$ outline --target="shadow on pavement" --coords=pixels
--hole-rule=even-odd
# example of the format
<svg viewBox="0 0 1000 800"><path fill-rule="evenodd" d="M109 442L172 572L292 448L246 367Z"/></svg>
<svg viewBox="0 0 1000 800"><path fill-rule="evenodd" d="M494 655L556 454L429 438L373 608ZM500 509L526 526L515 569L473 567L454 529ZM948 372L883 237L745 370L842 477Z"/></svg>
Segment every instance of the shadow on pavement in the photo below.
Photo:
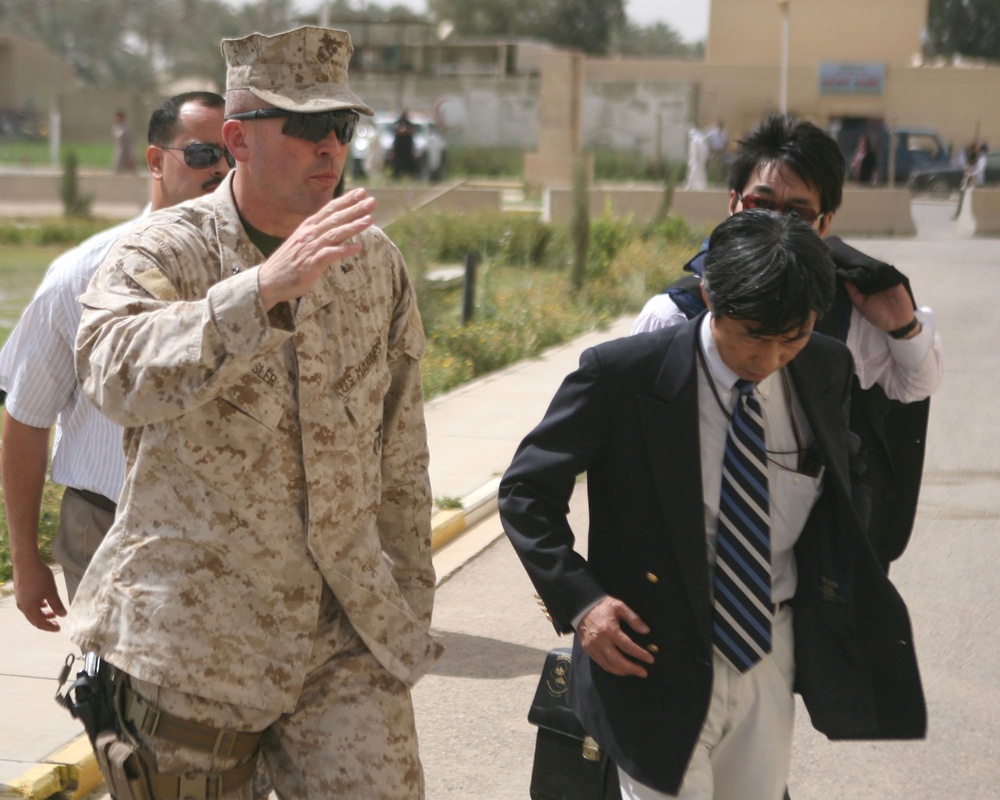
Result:
<svg viewBox="0 0 1000 800"><path fill-rule="evenodd" d="M472 634L434 629L433 633L440 638L445 647L445 653L431 673L440 676L479 679L508 679L526 675L536 675L540 672L547 650L530 647Z"/></svg>

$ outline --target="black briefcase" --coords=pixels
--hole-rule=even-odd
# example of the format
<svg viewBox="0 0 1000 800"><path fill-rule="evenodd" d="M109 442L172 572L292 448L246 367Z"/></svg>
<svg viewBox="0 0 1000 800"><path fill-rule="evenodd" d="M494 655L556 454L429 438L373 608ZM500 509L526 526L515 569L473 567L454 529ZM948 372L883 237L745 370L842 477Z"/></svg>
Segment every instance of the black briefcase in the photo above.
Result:
<svg viewBox="0 0 1000 800"><path fill-rule="evenodd" d="M567 693L572 660L570 648L556 648L548 653L539 683L528 716L528 721L538 727L530 787L530 800L621 800L617 767L585 731L567 702Z"/></svg>

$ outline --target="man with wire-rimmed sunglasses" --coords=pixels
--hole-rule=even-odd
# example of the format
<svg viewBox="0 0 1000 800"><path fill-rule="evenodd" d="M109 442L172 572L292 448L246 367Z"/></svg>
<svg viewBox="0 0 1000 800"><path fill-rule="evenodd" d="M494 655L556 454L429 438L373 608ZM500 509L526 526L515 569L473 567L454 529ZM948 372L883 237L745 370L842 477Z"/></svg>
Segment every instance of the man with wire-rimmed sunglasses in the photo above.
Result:
<svg viewBox="0 0 1000 800"><path fill-rule="evenodd" d="M43 631L59 631L58 618L66 615L51 568L41 560L38 545L39 510L48 459L51 426L58 425L51 467L53 480L67 487L61 503L59 526L53 542L53 553L63 570L70 602L89 562L111 524L124 478L125 465L121 428L102 416L80 392L73 364L73 341L82 311L76 300L115 241L137 221L132 220L97 234L55 260L0 355L0 387L9 393L4 414L2 474L13 566L15 598L19 609L31 624ZM230 170L222 147L223 97L210 92L190 92L170 97L155 108L149 121L146 159L151 178L149 211L157 211L213 190ZM172 150L180 150L185 156L177 159Z"/></svg>
<svg viewBox="0 0 1000 800"><path fill-rule="evenodd" d="M81 300L85 308L77 343L77 365L85 390L105 414L126 426L130 468L118 516L74 602L73 640L113 666L118 728L97 755L113 795L155 798L251 797L250 778L259 753L280 798L420 799L424 793L410 690L441 652L429 631L435 581L430 548L431 500L419 361L425 341L412 287L400 252L371 222L375 203L362 188L335 198L359 112L373 113L347 86L351 43L346 31L305 27L275 35L255 34L221 43L228 69L223 147L237 165L214 193L141 224L114 249Z"/></svg>

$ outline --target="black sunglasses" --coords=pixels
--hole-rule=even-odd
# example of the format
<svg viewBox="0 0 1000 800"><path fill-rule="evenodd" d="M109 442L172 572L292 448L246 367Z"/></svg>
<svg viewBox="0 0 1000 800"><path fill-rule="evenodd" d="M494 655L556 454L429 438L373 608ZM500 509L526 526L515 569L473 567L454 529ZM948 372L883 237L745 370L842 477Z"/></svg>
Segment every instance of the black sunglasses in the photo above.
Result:
<svg viewBox="0 0 1000 800"><path fill-rule="evenodd" d="M772 198L751 194L745 196L738 193L736 194L745 210L758 209L772 211L782 214L792 214L805 223L811 225L821 216L821 212L815 210L809 207L797 204L781 203Z"/></svg>
<svg viewBox="0 0 1000 800"><path fill-rule="evenodd" d="M225 119L245 120L279 118L286 118L281 133L318 144L333 130L342 146L351 143L359 116L357 112L350 110L340 110L310 113L288 111L275 108L268 108L229 115Z"/></svg>
<svg viewBox="0 0 1000 800"><path fill-rule="evenodd" d="M218 163L221 158L225 157L229 167L233 168L236 163L235 158L226 150L215 145L204 143L192 143L182 147L174 147L160 146L160 149L182 151L184 155L184 161L188 167L199 170L211 167Z"/></svg>

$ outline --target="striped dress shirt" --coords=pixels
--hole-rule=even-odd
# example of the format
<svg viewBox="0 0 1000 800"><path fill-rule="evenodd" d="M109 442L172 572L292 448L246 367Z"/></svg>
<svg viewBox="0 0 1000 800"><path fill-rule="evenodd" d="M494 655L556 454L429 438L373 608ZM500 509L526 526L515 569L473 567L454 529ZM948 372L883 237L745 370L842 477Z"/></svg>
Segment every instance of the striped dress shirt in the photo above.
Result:
<svg viewBox="0 0 1000 800"><path fill-rule="evenodd" d="M0 353L0 388L7 392L6 407L9 414L20 423L37 428L57 427L50 468L53 482L77 489L95 492L117 502L124 480L125 462L121 428L105 418L79 389L74 368L74 345L82 311L77 299L86 289L91 278L115 242L136 220L131 220L93 236L55 259L48 269L35 295Z"/></svg>

